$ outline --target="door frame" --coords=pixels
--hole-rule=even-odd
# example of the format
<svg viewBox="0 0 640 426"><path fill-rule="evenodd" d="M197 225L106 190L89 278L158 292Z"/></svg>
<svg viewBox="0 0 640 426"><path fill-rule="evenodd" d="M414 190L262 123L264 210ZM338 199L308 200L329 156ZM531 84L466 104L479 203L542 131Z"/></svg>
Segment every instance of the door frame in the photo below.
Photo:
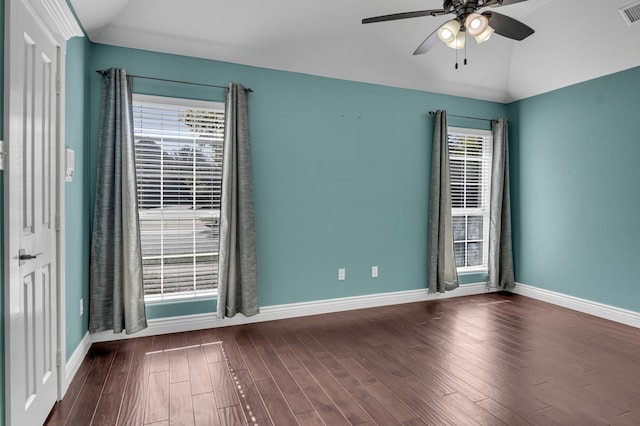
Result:
<svg viewBox="0 0 640 426"><path fill-rule="evenodd" d="M62 399L68 387L66 367L66 331L65 298L66 277L65 268L66 261L65 244L65 163L66 159L65 136L65 73L66 41L73 37L83 37L84 33L75 18L71 10L64 0L5 0L5 26L4 41L8 40L10 8L20 1L34 12L37 17L55 38L57 45L57 115L57 128L55 157L51 159L56 172L56 241L57 259L56 263L57 275L57 335L51 337L56 343L57 355L58 399ZM5 302L3 307L4 311L5 328L9 326L8 316L10 311L8 293L8 289L11 284L11 262L18 262L17 258L8 251L11 246L11 233L8 229L8 218L5 214L4 227L4 285ZM7 140L10 119L7 93L11 86L9 67L11 52L5 42L4 102L3 132ZM10 170L12 159L12 150L5 142L5 170ZM5 174L4 185L4 199L5 211L9 201L8 181ZM8 407L10 389L6 389L6 384L2 384L5 389L5 411ZM5 376L11 367L9 360L5 354ZM5 348L11 343L5 340ZM10 336L10 334L5 331L5 336Z"/></svg>

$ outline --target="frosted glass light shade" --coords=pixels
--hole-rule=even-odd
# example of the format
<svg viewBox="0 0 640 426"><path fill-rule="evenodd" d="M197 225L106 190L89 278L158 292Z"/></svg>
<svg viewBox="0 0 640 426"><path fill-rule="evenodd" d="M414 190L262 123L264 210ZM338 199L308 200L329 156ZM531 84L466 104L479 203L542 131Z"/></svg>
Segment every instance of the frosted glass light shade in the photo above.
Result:
<svg viewBox="0 0 640 426"><path fill-rule="evenodd" d="M484 16L477 13L473 13L468 15L465 21L465 27L467 31L470 35L475 37L484 32L489 25L488 18Z"/></svg>
<svg viewBox="0 0 640 426"><path fill-rule="evenodd" d="M447 43L447 46L454 49L463 49L465 46L465 32L459 32L456 37L455 40L450 43Z"/></svg>
<svg viewBox="0 0 640 426"><path fill-rule="evenodd" d="M460 23L456 20L451 20L442 25L438 30L438 37L446 44L455 42L456 38L460 32Z"/></svg>
<svg viewBox="0 0 640 426"><path fill-rule="evenodd" d="M474 37L477 43L477 44L481 44L489 39L491 36L495 31L491 26L487 26L483 32L475 36Z"/></svg>

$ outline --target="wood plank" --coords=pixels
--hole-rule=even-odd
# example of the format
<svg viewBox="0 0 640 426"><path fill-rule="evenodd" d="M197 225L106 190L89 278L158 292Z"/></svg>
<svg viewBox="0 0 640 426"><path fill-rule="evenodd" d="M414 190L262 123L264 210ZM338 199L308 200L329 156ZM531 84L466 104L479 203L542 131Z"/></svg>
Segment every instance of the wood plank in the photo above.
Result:
<svg viewBox="0 0 640 426"><path fill-rule="evenodd" d="M203 343L202 348L208 363L212 363L221 362L225 361L224 354L222 350L222 345L218 342L213 342L211 343Z"/></svg>
<svg viewBox="0 0 640 426"><path fill-rule="evenodd" d="M263 424L269 420L269 415L262 399L257 389L254 381L250 374L247 370L234 371L235 378L239 383L243 392L240 399L240 403L247 419Z"/></svg>
<svg viewBox="0 0 640 426"><path fill-rule="evenodd" d="M182 382L190 380L190 375L189 362L186 348L177 350L169 350L169 377L170 383Z"/></svg>
<svg viewBox="0 0 640 426"><path fill-rule="evenodd" d="M503 423L509 425L524 425L534 426L542 423L538 422L535 422L529 419L524 419L490 398L486 398L485 400L477 401L476 405L495 416ZM533 415L533 411L529 414Z"/></svg>
<svg viewBox="0 0 640 426"><path fill-rule="evenodd" d="M265 365L260 355L257 351L246 331L237 335L236 338L237 345L241 352L248 370L255 381L259 381L267 379L271 377L268 369Z"/></svg>
<svg viewBox="0 0 640 426"><path fill-rule="evenodd" d="M169 388L170 395L169 400L169 421L171 425L191 426L195 424L193 402L191 392L191 386L189 381L182 381L184 382L170 383Z"/></svg>
<svg viewBox="0 0 640 426"><path fill-rule="evenodd" d="M324 426L325 424L322 419L317 412L313 411L302 414L296 415L296 419L301 426Z"/></svg>
<svg viewBox="0 0 640 426"><path fill-rule="evenodd" d="M233 406L219 408L218 413L219 411L220 424L224 426L236 426L246 424L246 420L244 417L242 410L238 404Z"/></svg>
<svg viewBox="0 0 640 426"><path fill-rule="evenodd" d="M218 330L218 334L220 338L223 354L230 369L235 370L239 370L247 368L245 362L236 342L236 335L242 332L240 327L225 327Z"/></svg>
<svg viewBox="0 0 640 426"><path fill-rule="evenodd" d="M133 353L135 349L136 342L128 340L118 342L118 349L103 388L102 395L95 413L93 421L97 424L104 425L116 425L120 411L124 391L133 359Z"/></svg>
<svg viewBox="0 0 640 426"><path fill-rule="evenodd" d="M400 399L386 386L379 382L377 382L370 385L366 386L367 391L381 404L383 404L389 414L397 421L403 423L415 419L418 415L413 411Z"/></svg>
<svg viewBox="0 0 640 426"><path fill-rule="evenodd" d="M302 414L313 410L312 406L298 385L282 362L273 348L263 335L253 332L249 334L254 346L264 361L266 366L270 373L269 379L271 376L286 399L294 414Z"/></svg>
<svg viewBox="0 0 640 426"><path fill-rule="evenodd" d="M196 330L192 331L188 331L180 334L184 334L184 342L186 347L199 346L202 342L202 334L200 330Z"/></svg>
<svg viewBox="0 0 640 426"><path fill-rule="evenodd" d="M130 369L127 379L118 420L118 425L133 426L143 423L151 362L151 357L149 354L152 348L153 339L150 337L145 338L135 339L135 346Z"/></svg>
<svg viewBox="0 0 640 426"><path fill-rule="evenodd" d="M255 383L257 388L264 401L266 407L274 424L280 426L297 425L298 423L293 413L290 409L285 399L273 380L272 378Z"/></svg>
<svg viewBox="0 0 640 426"><path fill-rule="evenodd" d="M612 420L611 424L617 426L636 426L640 424L640 409L635 409L637 410L627 412L618 416Z"/></svg>
<svg viewBox="0 0 640 426"><path fill-rule="evenodd" d="M64 398L55 405L46 423L52 425L59 421L64 422L69 416L83 387L94 362L95 358L88 355L82 362L66 393Z"/></svg>
<svg viewBox="0 0 640 426"><path fill-rule="evenodd" d="M198 426L217 426L221 424L218 414L218 409L213 392L205 393L193 395L192 399L195 425Z"/></svg>
<svg viewBox="0 0 640 426"><path fill-rule="evenodd" d="M499 417L495 416L490 412L475 404L459 393L454 393L445 396L442 398L445 405L449 408L448 412L454 419L455 417L458 424L470 423L471 419L481 425L509 425L510 423L503 422Z"/></svg>
<svg viewBox="0 0 640 426"><path fill-rule="evenodd" d="M123 425L132 426L141 424L144 418L145 407L146 405L150 371L150 359L148 362L132 364L131 370L125 387L123 399L118 422L119 425Z"/></svg>
<svg viewBox="0 0 640 426"><path fill-rule="evenodd" d="M550 383L543 383L534 388L533 393L536 397L547 402L551 406L555 408L563 409L570 407L570 412L592 413L588 415L598 422L607 423L609 419L614 418L623 413L620 409L601 403L596 399L587 397L586 393L581 389L575 389L574 392L567 392Z"/></svg>
<svg viewBox="0 0 640 426"><path fill-rule="evenodd" d="M196 395L204 393L210 393L214 391L211 382L206 357L202 346L199 343L198 346L192 347L187 350L189 377L191 385L191 391L192 395Z"/></svg>
<svg viewBox="0 0 640 426"><path fill-rule="evenodd" d="M209 363L208 365L209 373L217 404L219 408L231 407L239 404L236 388L231 378L227 365L223 362L217 363Z"/></svg>
<svg viewBox="0 0 640 426"><path fill-rule="evenodd" d="M321 364L295 336L288 336L287 341L295 353L322 388L331 398L335 404L346 418L353 424L360 424L372 421L365 411L347 391L342 386Z"/></svg>
<svg viewBox="0 0 640 426"><path fill-rule="evenodd" d="M344 358L339 359L339 363L361 384L364 386L372 385L373 384L378 383L377 379L368 371L352 356L342 357Z"/></svg>
<svg viewBox="0 0 640 426"><path fill-rule="evenodd" d="M401 425L401 423L391 414L387 408L379 403L375 398L370 397L359 400L359 403L364 409L374 422L380 425Z"/></svg>
<svg viewBox="0 0 640 426"><path fill-rule="evenodd" d="M67 424L81 424L88 419L92 419L102 395L102 391L112 363L117 353L118 344L113 342L94 344L89 350L90 356L93 360L90 371L71 412L67 420Z"/></svg>
<svg viewBox="0 0 640 426"><path fill-rule="evenodd" d="M150 354L150 372L169 371L170 363L170 356L168 352L162 351L152 351Z"/></svg>
<svg viewBox="0 0 640 426"><path fill-rule="evenodd" d="M158 372L151 372L149 375L149 382L146 403L144 420L145 424L169 420L169 371L160 371Z"/></svg>
<svg viewBox="0 0 640 426"><path fill-rule="evenodd" d="M402 423L403 426L423 426L428 424L421 419L419 418L415 418L417 419L412 419Z"/></svg>
<svg viewBox="0 0 640 426"><path fill-rule="evenodd" d="M200 335L200 344L205 345L213 343L217 343L221 341L217 328L210 328L204 329L198 331Z"/></svg>
<svg viewBox="0 0 640 426"><path fill-rule="evenodd" d="M315 411L327 425L346 425L350 424L346 418L322 388L296 355L292 351L280 335L272 335L269 332L269 341L275 342L274 347L277 351L280 358L287 369L298 384L315 409ZM306 417L296 416L298 419Z"/></svg>

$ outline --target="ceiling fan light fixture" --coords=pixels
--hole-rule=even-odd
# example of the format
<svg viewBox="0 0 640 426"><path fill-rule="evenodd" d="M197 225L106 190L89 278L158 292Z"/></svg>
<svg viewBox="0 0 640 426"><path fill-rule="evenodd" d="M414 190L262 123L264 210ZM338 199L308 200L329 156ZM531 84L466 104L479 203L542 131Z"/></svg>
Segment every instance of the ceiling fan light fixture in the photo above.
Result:
<svg viewBox="0 0 640 426"><path fill-rule="evenodd" d="M495 32L495 29L490 26L487 26L483 32L479 34L474 36L475 39L478 45L481 44L490 39L491 35Z"/></svg>
<svg viewBox="0 0 640 426"><path fill-rule="evenodd" d="M447 42L447 46L453 49L463 49L465 46L465 32L461 31L460 31L452 42L448 43Z"/></svg>
<svg viewBox="0 0 640 426"><path fill-rule="evenodd" d="M465 27L468 33L472 36L477 36L484 32L489 25L489 22L487 17L477 13L470 13L466 18L465 23Z"/></svg>
<svg viewBox="0 0 640 426"><path fill-rule="evenodd" d="M443 43L447 44L454 43L456 39L460 32L460 23L455 19L447 22L441 26L438 30L438 36Z"/></svg>

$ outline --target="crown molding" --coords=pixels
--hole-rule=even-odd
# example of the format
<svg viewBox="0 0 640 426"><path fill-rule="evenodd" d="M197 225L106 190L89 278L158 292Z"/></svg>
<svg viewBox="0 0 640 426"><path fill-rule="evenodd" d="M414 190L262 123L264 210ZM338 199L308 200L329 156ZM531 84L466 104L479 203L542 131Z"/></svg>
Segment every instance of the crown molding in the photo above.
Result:
<svg viewBox="0 0 640 426"><path fill-rule="evenodd" d="M35 12L42 21L46 24L48 29L66 41L73 37L83 37L84 33L71 10L65 0L22 0L31 10Z"/></svg>

